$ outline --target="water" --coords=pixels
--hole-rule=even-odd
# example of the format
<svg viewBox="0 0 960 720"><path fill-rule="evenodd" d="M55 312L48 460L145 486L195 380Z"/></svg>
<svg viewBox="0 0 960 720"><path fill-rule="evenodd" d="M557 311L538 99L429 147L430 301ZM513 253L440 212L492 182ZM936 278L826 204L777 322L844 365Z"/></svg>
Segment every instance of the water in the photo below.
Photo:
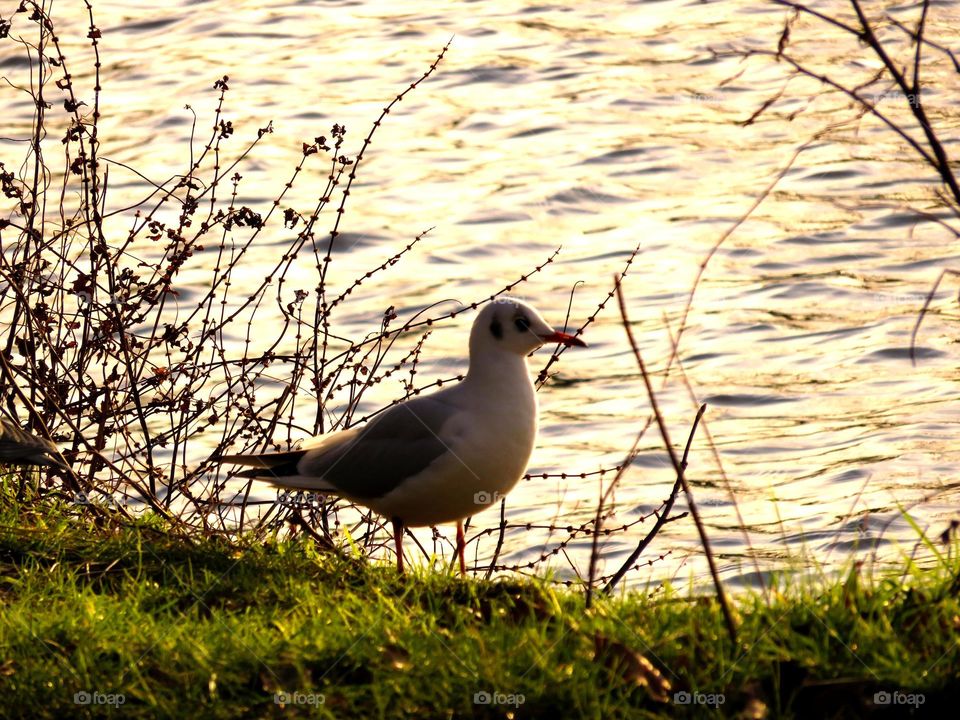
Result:
<svg viewBox="0 0 960 720"><path fill-rule="evenodd" d="M355 187L330 281L340 289L428 227L436 227L414 253L353 295L340 331L357 336L374 329L387 305L403 313L449 297L472 302L526 273L562 244L558 260L516 291L560 323L574 284L573 323L592 313L635 244L642 248L624 286L643 355L662 374L670 346L664 318L676 329L700 261L802 144L831 122L856 117L846 100L824 93L817 82L794 79L772 114L741 124L769 97L784 88L785 68L768 59L723 57L729 47L775 49L784 15L780 9L739 2L578 3L577 7L502 0L428 7L415 2L208 2L96 3L103 58L103 155L161 181L186 168L193 107L205 129L215 103L214 79L230 75L227 116L245 139L272 120L276 129L244 168L243 202L267 204L299 159L302 145L338 122L348 126L347 152L353 154L384 104L425 70L452 36L451 48L435 75L400 104L377 133ZM709 404L706 420L762 568L798 558L841 565L854 553L879 544L895 559L911 552L918 537L900 512L907 508L920 525L939 533L956 506L956 304L945 286L922 330L920 362L914 369L904 351L924 296L943 267L960 267L952 234L911 214L908 205L947 217L931 198L932 174L893 135L868 118L812 144L751 218L732 235L711 260L696 296L679 355L696 396ZM530 472L589 472L619 463L650 408L613 303L588 330L589 350L567 353L541 397L543 430ZM725 484L701 432L691 454L690 476L726 578L749 585L753 564ZM510 495L507 517L514 522L578 524L593 516L599 485L593 477L530 479ZM653 428L641 442L641 454L615 494L617 526L657 507L674 479ZM635 576L702 580L705 569L693 524L687 520L669 524L646 556L669 555ZM424 381L462 372L468 315L438 327L428 342L419 377ZM869 73L876 69L854 45L829 33L796 30L804 51L832 72ZM697 406L675 372L659 396L675 445L683 443ZM82 16L62 2L60 35L81 87L90 88ZM117 165L111 167L111 201L117 209L149 192L143 180ZM507 563L522 563L539 557L546 535L511 532L503 549ZM641 535L643 525L606 543L603 572L613 572ZM286 235L274 229L249 257L251 283ZM322 173L314 167L314 179L296 188L289 204L307 207L322 188ZM28 133L30 107L12 103L4 136ZM957 120L941 94L925 97L936 121L955 129ZM581 538L566 549L578 572L585 574L590 542ZM936 5L931 32L957 25L957 9ZM949 71L942 62L931 65L928 77L942 81ZM400 383L371 398L384 402L401 394ZM497 524L495 511L474 518L480 528ZM563 578L574 576L562 555L553 562ZM488 557L496 539L487 537L479 548ZM898 7L895 14L905 22L914 10ZM310 288L309 262L298 277Z"/></svg>

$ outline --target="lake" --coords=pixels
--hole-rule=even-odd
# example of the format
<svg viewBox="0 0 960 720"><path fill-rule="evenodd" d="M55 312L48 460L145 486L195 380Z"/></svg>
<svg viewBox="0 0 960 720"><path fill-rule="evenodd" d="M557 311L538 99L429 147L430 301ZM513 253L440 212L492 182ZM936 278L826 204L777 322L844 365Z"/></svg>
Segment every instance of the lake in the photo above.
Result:
<svg viewBox="0 0 960 720"><path fill-rule="evenodd" d="M702 429L692 446L689 474L724 576L733 585L755 584L754 570L800 565L838 567L876 547L893 560L911 554L919 536L903 513L937 536L957 511L957 283L944 282L920 333L917 366L907 356L911 330L929 289L943 268L960 268L955 235L913 211L951 217L934 195L936 178L894 134L812 79L787 79L787 67L769 57L736 57L730 50L776 49L786 14L780 7L747 2L662 2L547 4L502 1L458 3L212 1L95 3L103 63L101 155L110 160L110 205L117 210L146 196L151 186L126 165L159 182L187 168L193 111L207 129L217 100L214 80L230 75L225 115L235 126L234 153L272 120L273 129L242 167L241 202L266 208L302 156L302 143L346 125L345 152L354 155L386 102L425 72L449 40L449 51L433 75L396 106L376 133L351 194L328 280L337 291L432 227L415 249L350 295L336 331L354 338L375 330L389 305L403 318L439 300L474 302L512 282L562 247L557 259L514 291L561 325L573 290L570 324L575 328L594 312L634 249L640 249L623 284L635 330L674 441L681 449L699 402L708 403L705 420L723 465L720 471ZM541 436L526 480L510 495L506 508L510 523L579 525L594 516L601 475L578 476L620 463L649 414L648 400L613 300L584 333L590 348L566 352L541 394ZM612 527L654 510L669 492L674 475L653 427L617 490ZM695 528L687 519L668 524L642 560L666 555L630 578L702 583L706 570ZM798 48L825 72L859 78L878 69L865 50L808 22L794 30ZM417 375L422 384L463 372L470 313L438 324L425 344ZM690 311L678 355L696 400L673 368L664 387L662 375L700 263L805 144L811 141L769 195L710 258ZM90 87L84 17L62 2L60 34L80 87ZM567 537L565 531L508 532L500 561L522 566ZM935 89L953 70L931 53L925 102L947 139L957 126L956 104ZM246 258L249 283L258 282L290 232L275 222ZM578 537L549 563L563 580L585 573L591 540ZM649 523L607 538L601 572L615 571ZM288 205L309 207L323 189L324 171L317 165L290 193ZM930 33L949 39L960 18L956 6L937 4L931 14ZM4 136L28 134L32 107L12 99ZM404 394L401 379L379 385L360 407L364 413ZM313 287L316 269L306 256L286 287ZM474 518L473 527L495 527L500 517L493 509ZM746 123L765 100L782 92L782 99L752 123ZM497 537L488 535L478 545L480 561L492 554ZM182 280L180 302L203 287ZM915 22L915 8L892 9L904 22ZM129 225L130 213L111 219L119 234ZM530 364L539 369L549 353L541 350ZM897 97L881 99L895 113ZM4 159L16 148L3 140ZM254 496L274 497L265 485Z"/></svg>

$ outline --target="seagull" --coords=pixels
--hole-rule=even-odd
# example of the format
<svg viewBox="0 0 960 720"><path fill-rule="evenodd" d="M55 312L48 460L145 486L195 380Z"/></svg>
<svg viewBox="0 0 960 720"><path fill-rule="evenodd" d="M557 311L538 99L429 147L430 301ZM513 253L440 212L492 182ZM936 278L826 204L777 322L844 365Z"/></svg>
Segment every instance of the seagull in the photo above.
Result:
<svg viewBox="0 0 960 720"><path fill-rule="evenodd" d="M333 494L370 509L392 522L398 571L404 573L402 545L404 528L428 526L457 521L457 552L461 575L465 573L463 520L500 500L522 478L535 443L538 426L538 402L526 357L546 343L587 346L576 334L557 331L531 306L513 298L500 298L482 308L473 323L469 340L469 368L463 382L391 406L365 424L307 440L299 450L257 455L238 454L218 457L219 462L254 467L238 474L285 488Z"/></svg>
<svg viewBox="0 0 960 720"><path fill-rule="evenodd" d="M0 464L15 464L54 467L69 470L58 449L52 442L29 433L4 418L0 418Z"/></svg>

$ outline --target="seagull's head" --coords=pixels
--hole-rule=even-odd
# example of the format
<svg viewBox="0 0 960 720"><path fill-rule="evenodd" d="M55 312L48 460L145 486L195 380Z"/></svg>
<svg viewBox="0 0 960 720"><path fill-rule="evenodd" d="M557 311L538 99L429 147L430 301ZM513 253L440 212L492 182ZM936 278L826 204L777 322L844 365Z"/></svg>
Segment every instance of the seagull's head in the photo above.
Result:
<svg viewBox="0 0 960 720"><path fill-rule="evenodd" d="M499 298L482 309L475 320L472 328L470 342L471 352L484 350L498 350L524 356L547 343L560 343L566 345L586 346L586 343L574 335L557 331L547 323L533 307L517 299L507 297Z"/></svg>

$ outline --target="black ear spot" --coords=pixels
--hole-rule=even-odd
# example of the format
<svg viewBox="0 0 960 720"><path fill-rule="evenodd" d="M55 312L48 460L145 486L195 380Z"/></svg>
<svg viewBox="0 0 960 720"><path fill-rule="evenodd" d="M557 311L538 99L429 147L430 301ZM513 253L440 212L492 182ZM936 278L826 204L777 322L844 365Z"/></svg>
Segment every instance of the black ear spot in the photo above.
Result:
<svg viewBox="0 0 960 720"><path fill-rule="evenodd" d="M503 329L499 319L495 317L491 322L489 328L492 335L498 340L502 339L503 335Z"/></svg>
<svg viewBox="0 0 960 720"><path fill-rule="evenodd" d="M526 316L521 315L515 318L514 322L516 329L520 332L525 332L529 330L530 326L530 322Z"/></svg>

